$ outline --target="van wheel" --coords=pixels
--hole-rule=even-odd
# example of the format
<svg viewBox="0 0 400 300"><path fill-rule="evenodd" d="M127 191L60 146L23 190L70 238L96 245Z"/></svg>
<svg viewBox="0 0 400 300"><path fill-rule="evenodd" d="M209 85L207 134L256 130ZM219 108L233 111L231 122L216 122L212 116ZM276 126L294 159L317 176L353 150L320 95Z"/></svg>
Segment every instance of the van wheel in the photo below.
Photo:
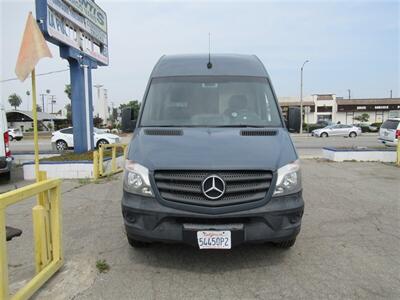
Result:
<svg viewBox="0 0 400 300"><path fill-rule="evenodd" d="M357 133L355 132L350 132L349 137L351 138L355 138L357 135Z"/></svg>
<svg viewBox="0 0 400 300"><path fill-rule="evenodd" d="M13 136L9 135L9 141L13 141L14 140Z"/></svg>
<svg viewBox="0 0 400 300"><path fill-rule="evenodd" d="M63 140L58 140L56 143L56 149L59 151L63 151L67 150L68 146L66 142Z"/></svg>
<svg viewBox="0 0 400 300"><path fill-rule="evenodd" d="M128 242L131 247L136 248L144 248L150 246L150 243L145 242L136 240L136 239L131 238L128 236L127 235Z"/></svg>
<svg viewBox="0 0 400 300"><path fill-rule="evenodd" d="M15 139L18 141L21 141L23 139L20 137Z"/></svg>
<svg viewBox="0 0 400 300"><path fill-rule="evenodd" d="M295 244L296 240L296 238L294 238L289 240L288 240L277 243L275 243L275 246L278 248L286 249L290 248Z"/></svg>
<svg viewBox="0 0 400 300"><path fill-rule="evenodd" d="M328 137L328 134L326 132L322 132L324 133L321 133L320 137L324 137L324 138Z"/></svg>

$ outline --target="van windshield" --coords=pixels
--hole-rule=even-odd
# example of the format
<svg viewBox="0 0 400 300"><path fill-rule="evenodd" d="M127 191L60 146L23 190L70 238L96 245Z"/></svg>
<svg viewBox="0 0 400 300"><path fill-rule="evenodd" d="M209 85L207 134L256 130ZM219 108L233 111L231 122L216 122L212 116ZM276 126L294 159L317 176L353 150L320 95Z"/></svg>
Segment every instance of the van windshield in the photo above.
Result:
<svg viewBox="0 0 400 300"><path fill-rule="evenodd" d="M172 77L156 78L152 80L144 105L141 121L141 126L146 127L230 127L281 127L282 123L270 84L265 78L251 77L216 76L212 77L196 76Z"/></svg>

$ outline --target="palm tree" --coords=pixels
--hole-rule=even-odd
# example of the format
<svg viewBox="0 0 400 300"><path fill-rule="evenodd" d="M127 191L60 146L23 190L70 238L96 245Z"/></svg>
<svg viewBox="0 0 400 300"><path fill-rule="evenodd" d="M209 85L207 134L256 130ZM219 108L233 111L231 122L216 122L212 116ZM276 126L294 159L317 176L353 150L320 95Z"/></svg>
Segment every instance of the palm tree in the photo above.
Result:
<svg viewBox="0 0 400 300"><path fill-rule="evenodd" d="M15 94L11 94L8 98L8 100L11 106L13 106L15 110L21 105L22 101L21 97L14 93Z"/></svg>
<svg viewBox="0 0 400 300"><path fill-rule="evenodd" d="M71 101L71 95L72 91L71 90L71 86L70 84L66 84L65 87L64 91L67 95L67 96Z"/></svg>

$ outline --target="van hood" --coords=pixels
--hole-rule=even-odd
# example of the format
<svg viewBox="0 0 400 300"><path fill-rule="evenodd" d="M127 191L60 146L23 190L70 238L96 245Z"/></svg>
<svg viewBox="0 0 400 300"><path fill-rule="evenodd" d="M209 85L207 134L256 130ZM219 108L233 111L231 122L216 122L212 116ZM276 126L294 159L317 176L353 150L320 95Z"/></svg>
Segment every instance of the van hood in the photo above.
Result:
<svg viewBox="0 0 400 300"><path fill-rule="evenodd" d="M271 128L265 129L276 131L276 135L270 136L242 136L240 133L243 128L181 128L181 135L146 135L146 128L137 128L135 132L129 148L128 159L135 161L151 170L172 169L218 170L227 169L262 169L274 171L280 167L297 159L297 154L287 131L282 128ZM265 130L263 129L249 128L248 130ZM161 131L170 128L160 128ZM150 129L154 131L155 127Z"/></svg>

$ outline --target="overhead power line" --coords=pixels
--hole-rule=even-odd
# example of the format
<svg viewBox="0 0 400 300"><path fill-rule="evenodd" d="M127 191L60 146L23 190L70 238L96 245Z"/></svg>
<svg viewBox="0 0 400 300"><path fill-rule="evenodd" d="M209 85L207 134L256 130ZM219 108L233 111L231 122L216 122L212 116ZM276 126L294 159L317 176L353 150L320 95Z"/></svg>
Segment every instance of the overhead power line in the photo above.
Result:
<svg viewBox="0 0 400 300"><path fill-rule="evenodd" d="M67 69L52 71L44 73L36 74L36 76L42 76L49 75L53 74L58 73L69 71L69 68ZM19 80L19 79L15 77L16 78L11 78L3 80L0 80L0 84L1 83L12 81Z"/></svg>

